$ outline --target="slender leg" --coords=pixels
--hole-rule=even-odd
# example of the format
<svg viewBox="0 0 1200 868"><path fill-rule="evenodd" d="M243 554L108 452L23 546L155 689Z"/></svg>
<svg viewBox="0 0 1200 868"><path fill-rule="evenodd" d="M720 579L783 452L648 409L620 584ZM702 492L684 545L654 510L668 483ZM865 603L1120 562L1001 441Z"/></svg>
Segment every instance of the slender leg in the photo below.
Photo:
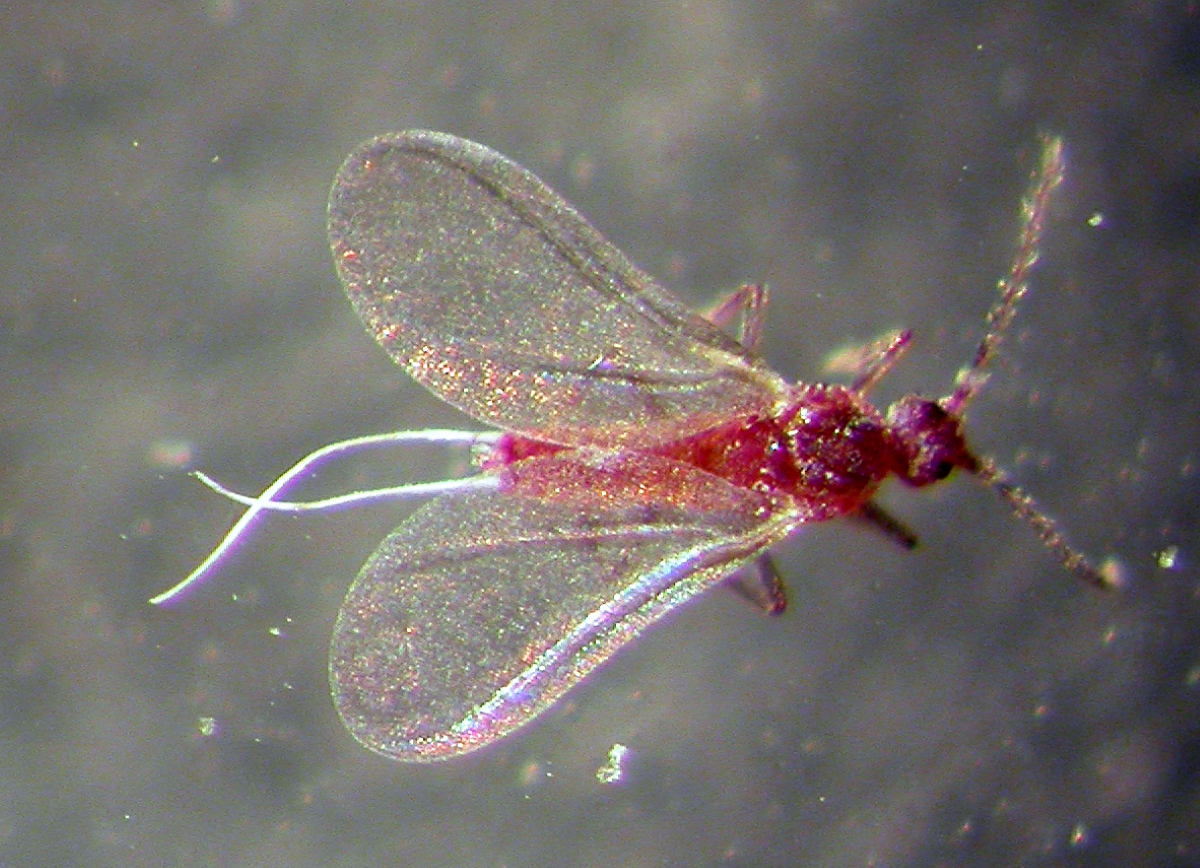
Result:
<svg viewBox="0 0 1200 868"><path fill-rule="evenodd" d="M865 361L850 388L854 392L862 394L870 390L876 382L886 374L912 342L912 332L907 329L886 338L877 341L864 350Z"/></svg>
<svg viewBox="0 0 1200 868"><path fill-rule="evenodd" d="M759 346L765 324L766 312L768 304L768 290L765 285L755 284L747 284L740 287L710 310L703 314L704 318L721 328L725 327L738 315L742 315L742 325L739 340L747 349L756 352Z"/></svg>
<svg viewBox="0 0 1200 868"><path fill-rule="evenodd" d="M765 553L758 557L753 565L735 576L729 585L740 595L773 617L785 611L787 603L785 586L777 568L769 554Z"/></svg>
<svg viewBox="0 0 1200 868"><path fill-rule="evenodd" d="M869 500L859 510L854 517L859 520L869 524L875 529L881 531L887 536L903 548L910 550L918 546L918 539L915 533L881 507Z"/></svg>

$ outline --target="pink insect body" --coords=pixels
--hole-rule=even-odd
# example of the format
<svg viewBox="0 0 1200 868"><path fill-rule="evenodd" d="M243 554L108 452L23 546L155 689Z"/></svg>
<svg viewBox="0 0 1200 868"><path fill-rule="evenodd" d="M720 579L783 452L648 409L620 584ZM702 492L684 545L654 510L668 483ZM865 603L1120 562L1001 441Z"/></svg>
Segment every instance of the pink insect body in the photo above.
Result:
<svg viewBox="0 0 1200 868"><path fill-rule="evenodd" d="M916 538L871 500L889 475L920 488L962 468L997 491L1071 571L1096 585L1120 578L1094 570L1029 498L965 445L961 415L986 379L984 372L1015 312L1034 262L1050 195L1062 176L1062 141L1049 138L1025 206L1018 249L974 360L950 396L937 400L907 395L882 414L865 397L912 339L907 331L872 348L850 386L788 384L755 355L766 306L765 288L745 285L706 317L692 313L627 259L539 179L489 148L444 134L416 131L374 138L349 156L334 182L329 201L329 230L337 271L356 310L377 341L420 382L452 405L505 433L434 430L390 432L330 444L301 459L256 497L241 496L196 472L208 486L248 507L224 539L191 574L150 602L173 602L215 568L263 511L319 509L387 498L437 497L394 530L365 564L341 605L331 645L330 678L335 705L351 733L365 746L395 760L432 761L470 753L529 723L645 629L702 591L752 566L762 588L745 587L772 613L784 609L784 590L766 551L804 524L846 515L870 523L908 547ZM478 476L352 493L305 504L281 500L285 489L325 460L362 448L417 442L486 447ZM741 313L741 342L721 329Z"/></svg>
<svg viewBox="0 0 1200 868"><path fill-rule="evenodd" d="M953 395L938 402L909 395L883 415L864 396L909 341L901 334L849 386L788 384L753 352L766 300L755 286L709 319L692 313L628 259L531 173L484 146L444 134L416 131L374 138L349 156L332 187L328 228L338 273L357 312L379 344L428 389L475 418L506 431L480 465L496 485L446 494L421 508L382 543L351 586L335 625L329 668L335 704L350 731L368 748L398 760L429 761L469 753L530 722L626 643L680 604L760 560L766 550L807 522L848 515L866 518L905 541L907 534L873 505L870 499L889 474L920 487L962 468L995 485L1071 568L1093 581L1096 575L1024 496L965 446L960 417L1026 283L1049 194L1061 176L1061 143L1051 139L1028 202L1021 248L974 366ZM745 346L717 326L743 308Z"/></svg>

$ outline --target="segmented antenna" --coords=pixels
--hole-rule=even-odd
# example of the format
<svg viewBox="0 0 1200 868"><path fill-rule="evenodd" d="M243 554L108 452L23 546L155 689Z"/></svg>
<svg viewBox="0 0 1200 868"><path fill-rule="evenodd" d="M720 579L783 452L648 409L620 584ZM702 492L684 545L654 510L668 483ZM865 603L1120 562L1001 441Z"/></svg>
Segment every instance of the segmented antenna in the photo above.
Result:
<svg viewBox="0 0 1200 868"><path fill-rule="evenodd" d="M988 376L985 370L999 347L1016 313L1016 306L1027 290L1029 274L1039 258L1039 248L1051 195L1064 178L1063 141L1061 137L1045 135L1042 139L1043 143L1041 165L1035 174L1032 186L1022 201L1022 226L1017 248L1006 277L999 282L1000 297L987 316L987 329L970 366L959 375L956 390L943 403L943 408L953 415L959 416L985 383Z"/></svg>
<svg viewBox="0 0 1200 868"><path fill-rule="evenodd" d="M1039 249L1052 193L1064 178L1063 138L1047 135L1042 138L1042 158L1030 189L1022 201L1022 224L1017 248L1006 277L999 282L1000 297L987 316L987 328L970 365L959 375L957 386L951 395L939 402L947 412L958 418L986 382L988 376L985 369L992 360L1015 316L1017 304L1027 290L1029 274L1039 258ZM1031 526L1041 541L1060 561L1065 568L1084 581L1101 588L1113 588L1121 583L1116 569L1096 569L1084 555L1069 544L1055 522L1038 508L1030 495L1006 479L1004 473L990 459L978 458L973 473L985 484L997 492L1020 520Z"/></svg>
<svg viewBox="0 0 1200 868"><path fill-rule="evenodd" d="M1030 525L1044 545L1057 557L1064 567L1085 582L1104 589L1111 589L1120 585L1120 578L1114 571L1097 569L1089 561L1087 557L1070 545L1056 523L1036 506L1031 496L1018 486L1006 480L1002 472L989 459L980 459L975 474L978 478L1001 496L1019 519Z"/></svg>

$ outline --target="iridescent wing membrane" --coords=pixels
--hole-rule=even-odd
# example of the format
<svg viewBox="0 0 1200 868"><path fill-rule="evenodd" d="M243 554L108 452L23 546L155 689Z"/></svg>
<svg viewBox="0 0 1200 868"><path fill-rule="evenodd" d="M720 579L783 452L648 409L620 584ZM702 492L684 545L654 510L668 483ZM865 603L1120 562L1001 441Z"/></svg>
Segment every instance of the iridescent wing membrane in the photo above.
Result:
<svg viewBox="0 0 1200 868"><path fill-rule="evenodd" d="M634 451L714 426L738 415L765 412L785 397L787 385L730 337L677 302L533 175L490 149L443 134L412 132L376 138L350 154L329 196L329 232L339 275L356 310L379 343L423 385L472 416L503 429L577 449L519 463L501 471L501 488L447 495L423 507L390 535L363 568L342 605L333 637L330 668L335 702L349 730L367 747L398 760L433 760L472 751L524 725L664 613L725 577L793 529L798 520L789 502L732 485L694 467Z"/></svg>
<svg viewBox="0 0 1200 868"><path fill-rule="evenodd" d="M367 747L398 760L425 761L463 754L490 743L531 721L615 652L672 609L722 579L793 529L792 516L769 496L742 489L692 467L645 454L578 451L521 462L513 490L476 492L443 497L422 508L390 535L363 568L342 606L332 640L331 677L335 702L349 730Z"/></svg>
<svg viewBox="0 0 1200 868"><path fill-rule="evenodd" d="M537 439L567 445L653 444L703 430L736 416L763 411L782 398L787 385L730 337L686 308L630 262L567 203L526 170L486 147L440 133L412 132L372 139L349 157L336 178L329 202L329 230L335 262L350 300L373 336L412 376L449 403L484 422Z"/></svg>

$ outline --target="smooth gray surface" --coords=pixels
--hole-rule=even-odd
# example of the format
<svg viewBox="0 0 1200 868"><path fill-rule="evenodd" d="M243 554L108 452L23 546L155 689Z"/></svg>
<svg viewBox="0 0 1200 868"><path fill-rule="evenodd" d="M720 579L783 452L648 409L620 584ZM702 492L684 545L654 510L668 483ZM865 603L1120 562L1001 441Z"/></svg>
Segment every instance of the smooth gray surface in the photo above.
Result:
<svg viewBox="0 0 1200 868"><path fill-rule="evenodd" d="M1169 4L890 4L74 3L0 14L0 213L4 213L0 340L0 865L410 866L1185 865L1197 860L1197 592L1197 420L1200 29ZM817 379L829 351L903 325L916 329L916 346L879 390L884 402L909 389L940 394L971 353L1016 233L1016 208L1041 128L1066 136L1069 162L1037 281L970 424L976 445L1013 469L1086 551L1122 558L1132 586L1111 597L1075 585L991 495L962 480L918 496L894 490L887 500L924 540L914 554L848 525L815 529L779 549L793 604L784 618L768 620L732 594L712 594L638 643L544 723L480 757L437 767L403 767L364 752L339 725L325 685L327 642L345 587L406 507L274 521L199 594L166 612L144 602L188 572L225 530L236 510L185 476L179 451L232 487L254 490L319 443L385 429L465 423L412 383L365 334L336 283L323 232L325 195L341 158L363 138L405 126L441 129L491 144L548 180L637 262L696 305L745 280L769 281L775 298L763 352L789 378ZM434 474L452 462L423 453L349 464L324 476L329 491ZM634 750L627 782L608 787L594 777L615 741ZM1154 553L1178 545L1178 567L1158 569Z"/></svg>

